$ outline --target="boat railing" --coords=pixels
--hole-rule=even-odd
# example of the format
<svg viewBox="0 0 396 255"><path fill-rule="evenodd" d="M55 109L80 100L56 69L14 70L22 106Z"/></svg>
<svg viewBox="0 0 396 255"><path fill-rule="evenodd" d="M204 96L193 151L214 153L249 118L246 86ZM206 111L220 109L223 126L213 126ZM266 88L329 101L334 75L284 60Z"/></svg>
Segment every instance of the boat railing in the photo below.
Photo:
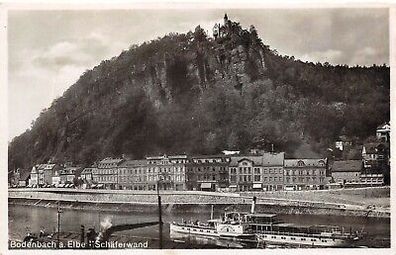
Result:
<svg viewBox="0 0 396 255"><path fill-rule="evenodd" d="M200 223L197 224L193 223L185 223L173 222L174 225L182 227L189 227L205 229L214 229L214 228L208 225Z"/></svg>
<svg viewBox="0 0 396 255"><path fill-rule="evenodd" d="M278 235L295 236L305 237L320 238L347 238L352 236L349 234L339 235L341 234L334 234L330 236L324 236L319 233L320 234L308 233L300 233L277 231L255 230L257 231L254 232L261 234L274 234Z"/></svg>

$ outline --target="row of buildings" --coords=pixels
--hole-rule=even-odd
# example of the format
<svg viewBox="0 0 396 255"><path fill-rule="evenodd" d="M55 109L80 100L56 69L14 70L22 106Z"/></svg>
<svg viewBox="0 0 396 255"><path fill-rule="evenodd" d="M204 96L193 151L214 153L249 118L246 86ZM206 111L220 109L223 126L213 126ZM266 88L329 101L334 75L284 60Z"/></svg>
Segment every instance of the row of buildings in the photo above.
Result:
<svg viewBox="0 0 396 255"><path fill-rule="evenodd" d="M284 153L262 152L255 154L241 155L237 154L231 155L217 155L195 156L182 155L146 157L142 160L133 160L122 158L106 158L91 166L84 168L67 164L62 165L56 164L40 164L33 166L28 175L20 176L21 171L17 169L13 184L17 186L42 187L52 186L57 187L72 187L118 189L145 190L196 190L219 191L268 191L291 190L324 189L337 186L354 185L380 185L384 183L382 173L372 172L367 172L364 161L358 160L336 161L330 165L326 158L306 159L286 159Z"/></svg>

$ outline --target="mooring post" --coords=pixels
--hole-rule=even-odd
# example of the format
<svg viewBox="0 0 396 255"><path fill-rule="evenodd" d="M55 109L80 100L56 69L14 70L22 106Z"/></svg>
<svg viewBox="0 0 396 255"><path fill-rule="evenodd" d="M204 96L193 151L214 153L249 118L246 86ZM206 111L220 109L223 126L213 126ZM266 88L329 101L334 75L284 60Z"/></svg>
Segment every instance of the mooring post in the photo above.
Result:
<svg viewBox="0 0 396 255"><path fill-rule="evenodd" d="M84 225L81 225L81 229L80 227L81 233L80 240L81 244L85 242L85 229Z"/></svg>

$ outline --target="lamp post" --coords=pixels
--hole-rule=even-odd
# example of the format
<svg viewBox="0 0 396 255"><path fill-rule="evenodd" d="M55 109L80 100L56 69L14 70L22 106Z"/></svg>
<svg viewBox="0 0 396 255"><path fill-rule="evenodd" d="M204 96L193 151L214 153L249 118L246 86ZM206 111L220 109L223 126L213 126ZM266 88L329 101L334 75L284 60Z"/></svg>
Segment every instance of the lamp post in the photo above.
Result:
<svg viewBox="0 0 396 255"><path fill-rule="evenodd" d="M158 206L159 228L159 247L161 250L163 245L162 242L162 216L161 201L161 197L159 193L159 191L160 177L157 182L157 192L158 202Z"/></svg>
<svg viewBox="0 0 396 255"><path fill-rule="evenodd" d="M59 250L60 246L60 234L61 220L60 216L62 212L61 208L59 208L59 203L58 201L57 212L57 247Z"/></svg>

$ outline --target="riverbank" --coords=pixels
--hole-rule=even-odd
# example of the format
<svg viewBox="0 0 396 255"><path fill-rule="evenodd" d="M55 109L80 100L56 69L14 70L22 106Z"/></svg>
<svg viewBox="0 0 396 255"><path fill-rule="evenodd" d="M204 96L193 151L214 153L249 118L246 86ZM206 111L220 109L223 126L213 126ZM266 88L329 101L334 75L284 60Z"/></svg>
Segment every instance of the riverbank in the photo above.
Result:
<svg viewBox="0 0 396 255"><path fill-rule="evenodd" d="M170 211L206 212L210 210L211 205L215 205L217 209L249 210L252 196L257 196L257 212L263 212L283 214L333 215L344 216L390 218L390 210L388 206L390 202L389 187L354 189L301 192L271 192L249 193L226 193L191 191L161 191L163 210ZM79 210L121 211L125 212L140 211L152 211L157 209L157 194L153 191L100 190L57 189L51 188L47 189L8 189L9 204L14 204L30 206L55 207L59 205L60 207Z"/></svg>

